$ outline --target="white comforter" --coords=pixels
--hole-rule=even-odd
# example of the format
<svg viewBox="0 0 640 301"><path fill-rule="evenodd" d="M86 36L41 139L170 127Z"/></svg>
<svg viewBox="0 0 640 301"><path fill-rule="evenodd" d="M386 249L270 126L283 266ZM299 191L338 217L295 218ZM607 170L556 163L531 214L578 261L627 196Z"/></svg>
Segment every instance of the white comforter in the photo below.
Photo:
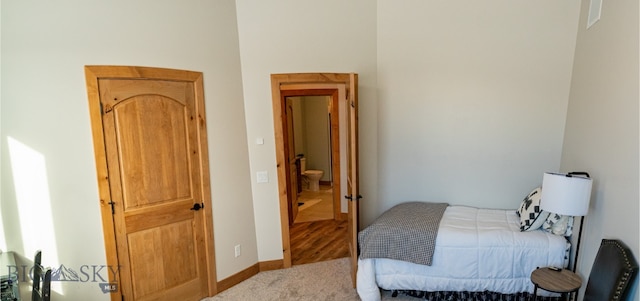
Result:
<svg viewBox="0 0 640 301"><path fill-rule="evenodd" d="M432 265L428 266L401 261L379 258L358 260L357 291L363 301L381 300L379 288L390 290L450 291L490 291L504 293L533 292L533 285L530 280L530 273L538 267L547 266L564 266L568 245L566 239L541 230L520 233L519 218L514 210L503 210L483 209L461 206L448 206L440 223Z"/></svg>

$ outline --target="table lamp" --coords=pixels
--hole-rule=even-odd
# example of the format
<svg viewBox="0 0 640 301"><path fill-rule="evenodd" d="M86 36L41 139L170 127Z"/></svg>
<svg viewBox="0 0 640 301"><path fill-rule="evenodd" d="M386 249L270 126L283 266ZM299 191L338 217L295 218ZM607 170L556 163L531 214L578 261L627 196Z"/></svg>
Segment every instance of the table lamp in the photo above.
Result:
<svg viewBox="0 0 640 301"><path fill-rule="evenodd" d="M562 215L573 216L581 216L581 219L572 271L575 272L576 268L581 238L581 234L583 229L584 217L588 211L592 186L592 180L587 172L571 172L566 174L545 172L543 178L542 191L540 205L542 210Z"/></svg>

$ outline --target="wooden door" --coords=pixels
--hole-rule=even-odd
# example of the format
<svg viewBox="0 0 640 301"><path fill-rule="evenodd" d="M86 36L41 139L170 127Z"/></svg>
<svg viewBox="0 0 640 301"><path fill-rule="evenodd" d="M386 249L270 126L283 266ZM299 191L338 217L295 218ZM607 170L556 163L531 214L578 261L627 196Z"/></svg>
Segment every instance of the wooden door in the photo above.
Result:
<svg viewBox="0 0 640 301"><path fill-rule="evenodd" d="M359 173L358 144L358 116L357 74L350 74L349 102L347 106L348 115L347 170L347 195L349 200L348 209L348 238L351 262L351 273L354 289L356 286L356 280L358 253L358 242L357 237L359 225L359 201L361 197L359 193L358 178Z"/></svg>
<svg viewBox="0 0 640 301"><path fill-rule="evenodd" d="M112 294L112 300L169 300L199 300L215 293L215 268L213 252L213 234L203 93L201 73L166 69L131 67L88 66L86 70L99 180L104 229L109 265L119 266L117 283L120 290Z"/></svg>
<svg viewBox="0 0 640 301"><path fill-rule="evenodd" d="M299 211L298 204L298 174L297 161L295 149L294 122L293 115L294 117L292 98L283 96L286 108L285 113L286 117L287 139L286 138L287 146L288 168L288 176L289 185L287 185L288 192L289 214L289 225L293 225Z"/></svg>

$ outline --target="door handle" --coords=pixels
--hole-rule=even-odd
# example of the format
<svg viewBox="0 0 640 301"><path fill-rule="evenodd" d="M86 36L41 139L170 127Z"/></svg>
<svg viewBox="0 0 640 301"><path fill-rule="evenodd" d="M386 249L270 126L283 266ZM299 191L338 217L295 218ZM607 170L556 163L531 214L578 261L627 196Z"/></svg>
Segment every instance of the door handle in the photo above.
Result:
<svg viewBox="0 0 640 301"><path fill-rule="evenodd" d="M349 200L352 201L354 200L354 197L350 195L345 195L344 197ZM358 201L363 197L361 195L357 195L359 196L355 197L355 200Z"/></svg>
<svg viewBox="0 0 640 301"><path fill-rule="evenodd" d="M192 208L189 209L192 210L197 211L199 210L203 208L204 208L204 204L202 203L195 203Z"/></svg>

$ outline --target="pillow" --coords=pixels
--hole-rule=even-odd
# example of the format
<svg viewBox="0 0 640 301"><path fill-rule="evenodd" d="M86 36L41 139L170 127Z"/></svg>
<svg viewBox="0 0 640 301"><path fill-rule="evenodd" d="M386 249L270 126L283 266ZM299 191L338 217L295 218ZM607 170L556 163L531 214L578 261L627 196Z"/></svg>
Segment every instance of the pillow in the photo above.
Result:
<svg viewBox="0 0 640 301"><path fill-rule="evenodd" d="M540 228L547 218L549 214L548 212L544 211L540 208L541 192L541 186L535 189L524 198L520 207L517 211L517 213L520 217L520 231L532 231Z"/></svg>
<svg viewBox="0 0 640 301"><path fill-rule="evenodd" d="M562 215L554 213L550 213L546 219L542 226L543 230L551 233L557 235L567 236L571 236L572 232L573 224L573 216Z"/></svg>

